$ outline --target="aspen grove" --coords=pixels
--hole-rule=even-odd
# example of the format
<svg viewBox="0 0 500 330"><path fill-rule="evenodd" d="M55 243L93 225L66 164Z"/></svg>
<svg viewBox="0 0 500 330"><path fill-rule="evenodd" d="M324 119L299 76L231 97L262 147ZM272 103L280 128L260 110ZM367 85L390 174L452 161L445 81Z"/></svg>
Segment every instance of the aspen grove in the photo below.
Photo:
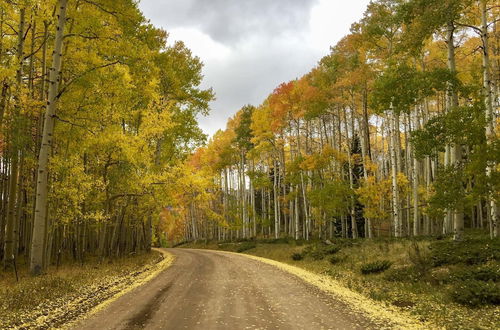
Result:
<svg viewBox="0 0 500 330"><path fill-rule="evenodd" d="M455 240L463 239L464 228L481 228L493 238L498 238L499 167L500 151L498 124L500 81L500 5L494 0L375 0L370 3L362 19L351 27L351 32L331 48L331 52L304 76L280 85L258 106L244 106L227 122L227 129L218 131L206 146L197 149L179 170L183 172L173 184L177 187L162 215L157 233L167 233L172 240L223 240L290 237L297 239L368 238L384 236L403 237L430 235L452 235Z"/></svg>
<svg viewBox="0 0 500 330"><path fill-rule="evenodd" d="M197 115L208 113L208 102L213 99L213 91L200 88L202 63L181 42L167 43L167 33L151 25L140 12L134 0L22 0L16 1L0 0L0 255L4 268L13 269L22 261L29 264L33 275L44 273L48 266L70 258L82 263L90 255L102 258L112 258L148 250L157 238L151 230L158 222L162 206L167 204L178 169L189 153L206 139L196 121Z"/></svg>

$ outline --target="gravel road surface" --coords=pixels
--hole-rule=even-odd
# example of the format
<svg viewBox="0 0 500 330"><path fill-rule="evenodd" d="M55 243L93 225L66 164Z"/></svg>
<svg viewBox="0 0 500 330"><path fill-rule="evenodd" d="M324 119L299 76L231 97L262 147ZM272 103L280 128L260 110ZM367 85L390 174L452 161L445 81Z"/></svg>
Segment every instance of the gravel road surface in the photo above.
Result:
<svg viewBox="0 0 500 330"><path fill-rule="evenodd" d="M352 310L345 302L339 300L294 276L275 267L240 255L217 251L182 249L166 249L177 258L172 265L149 282L116 299L103 309L78 324L75 329L243 329L379 329L380 327L360 313Z"/></svg>

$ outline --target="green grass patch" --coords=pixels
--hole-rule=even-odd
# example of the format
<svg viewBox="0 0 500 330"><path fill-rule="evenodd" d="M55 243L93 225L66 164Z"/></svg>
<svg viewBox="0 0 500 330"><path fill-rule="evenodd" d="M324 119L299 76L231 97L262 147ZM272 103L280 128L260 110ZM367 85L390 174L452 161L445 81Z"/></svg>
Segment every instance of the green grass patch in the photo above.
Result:
<svg viewBox="0 0 500 330"><path fill-rule="evenodd" d="M392 262L388 260L381 260L377 261L368 263L362 265L360 269L362 274L367 274L380 273L390 268L392 264Z"/></svg>
<svg viewBox="0 0 500 330"><path fill-rule="evenodd" d="M500 305L500 284L490 281L489 282L474 280L469 280L467 281L463 281L456 284L450 289L450 295L453 301L463 305L466 305L475 307L483 305Z"/></svg>

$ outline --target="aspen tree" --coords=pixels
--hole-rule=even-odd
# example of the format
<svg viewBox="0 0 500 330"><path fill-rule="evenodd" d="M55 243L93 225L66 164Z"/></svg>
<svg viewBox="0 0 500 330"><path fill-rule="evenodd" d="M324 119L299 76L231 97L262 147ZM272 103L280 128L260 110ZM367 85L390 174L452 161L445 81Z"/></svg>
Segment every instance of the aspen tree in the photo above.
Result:
<svg viewBox="0 0 500 330"><path fill-rule="evenodd" d="M23 90L22 86L24 53L25 23L26 6L23 3L19 9L19 24L17 36L18 38L16 59L17 61L15 99L12 122L13 124L13 141L11 147L11 160L9 178L9 198L7 208L7 214L5 230L5 244L4 251L5 255L4 260L5 261L4 268L13 262L15 262L16 246L18 238L17 228L18 226L16 216L19 211L18 195L19 191L19 161L21 156L19 148L21 133L20 129L21 113L21 102Z"/></svg>
<svg viewBox="0 0 500 330"><path fill-rule="evenodd" d="M483 86L484 100L486 111L486 140L489 145L496 139L495 126L495 114L493 106L493 98L492 83L490 71L490 50L489 41L488 22L486 0L480 0L479 3L481 15L481 34L482 46ZM492 237L498 237L498 207L493 192L491 192L489 197L491 226L492 227L490 232ZM486 168L486 175L490 179L496 167L496 162L490 161Z"/></svg>
<svg viewBox="0 0 500 330"><path fill-rule="evenodd" d="M43 263L46 232L47 201L48 187L48 167L49 159L53 142L54 118L57 106L57 101L61 76L62 52L64 33L64 29L66 22L66 13L68 0L59 0L58 5L58 18L52 58L52 64L49 73L49 90L44 122L41 145L39 154L37 183L36 190L36 201L32 244L31 249L30 270L33 275L40 275L43 271L45 267Z"/></svg>

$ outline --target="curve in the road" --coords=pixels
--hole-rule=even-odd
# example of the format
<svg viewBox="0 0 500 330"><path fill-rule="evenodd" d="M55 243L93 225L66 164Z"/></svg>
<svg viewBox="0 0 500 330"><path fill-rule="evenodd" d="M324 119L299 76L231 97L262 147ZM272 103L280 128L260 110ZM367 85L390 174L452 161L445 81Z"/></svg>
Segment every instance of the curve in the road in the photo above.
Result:
<svg viewBox="0 0 500 330"><path fill-rule="evenodd" d="M347 303L324 292L298 278L271 265L240 255L216 251L180 249L168 249L176 258L173 264L151 281L117 299L104 309L86 319L77 325L76 329L270 329L380 329L389 325L375 321L359 311L353 310Z"/></svg>

